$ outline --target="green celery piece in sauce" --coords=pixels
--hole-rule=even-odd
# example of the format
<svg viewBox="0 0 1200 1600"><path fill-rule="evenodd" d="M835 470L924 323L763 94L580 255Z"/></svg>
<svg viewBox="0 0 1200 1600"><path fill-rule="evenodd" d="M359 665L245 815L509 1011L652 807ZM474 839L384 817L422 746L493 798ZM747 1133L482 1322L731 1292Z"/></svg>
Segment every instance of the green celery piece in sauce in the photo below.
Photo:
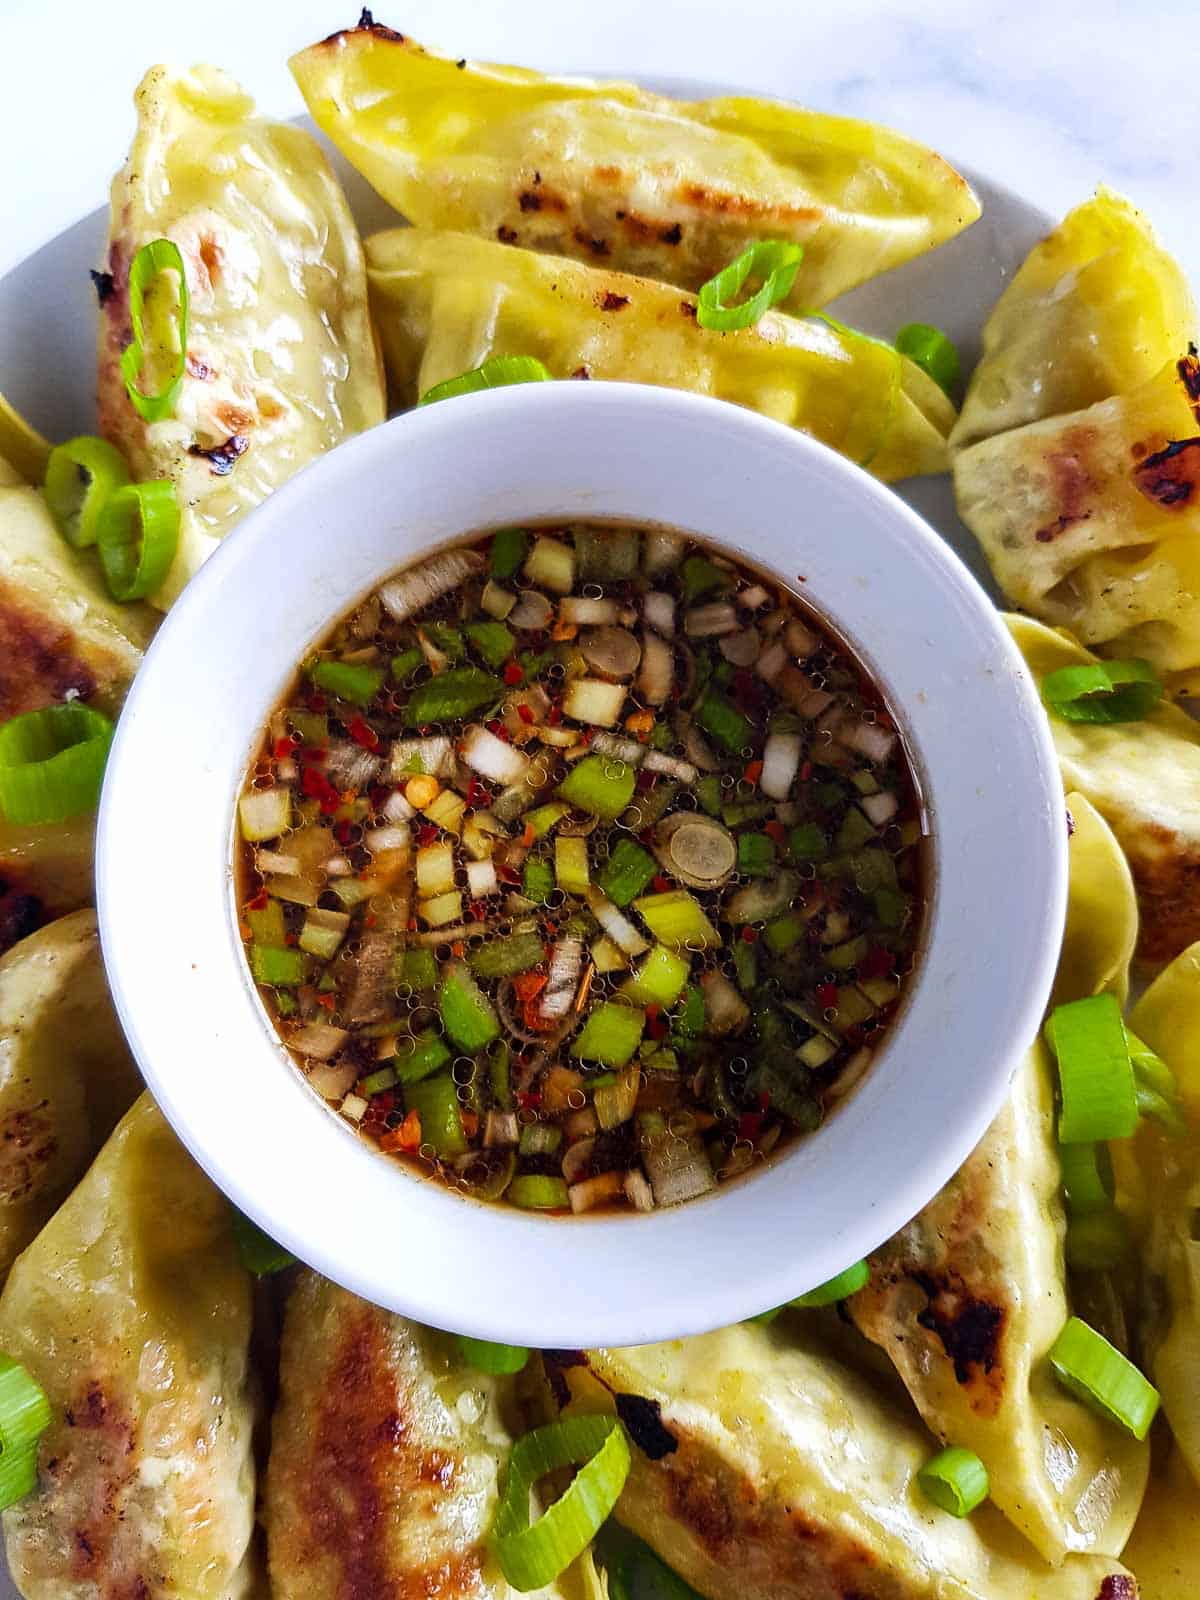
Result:
<svg viewBox="0 0 1200 1600"><path fill-rule="evenodd" d="M468 666L450 669L417 686L410 696L403 713L403 723L409 727L418 727L468 716L495 702L504 693L504 686L500 679L477 668Z"/></svg>

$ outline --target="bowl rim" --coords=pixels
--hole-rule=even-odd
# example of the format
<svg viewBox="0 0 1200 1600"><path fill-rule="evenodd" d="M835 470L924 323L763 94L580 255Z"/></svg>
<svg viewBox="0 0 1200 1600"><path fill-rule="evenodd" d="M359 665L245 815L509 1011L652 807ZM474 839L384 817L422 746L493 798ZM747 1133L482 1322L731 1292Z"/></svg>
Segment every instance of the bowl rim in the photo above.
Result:
<svg viewBox="0 0 1200 1600"><path fill-rule="evenodd" d="M812 438L747 410L695 394L631 385L556 383L498 390L409 413L350 440L302 471L246 517L189 585L160 628L128 697L110 756L97 825L97 909L114 1002L138 1062L162 1110L192 1154L242 1210L301 1258L353 1291L427 1323L502 1342L564 1347L629 1344L695 1333L745 1317L811 1287L874 1248L919 1210L965 1159L995 1115L1024 1048L1035 1038L1053 977L1065 913L1067 852L1061 782L1049 730L1025 665L992 604L943 540L887 488ZM179 870L194 894L178 924L200 911L208 939L189 964L150 916L164 891L146 843L165 822L136 808L163 740L183 750L182 735L167 726L174 674L202 707L217 647L207 630L227 600L243 604L282 524L307 527L355 493L408 465L404 488L419 500L433 459L480 452L490 465L473 493L482 510L457 524L458 535L513 519L484 510L498 478L496 444L543 453L555 434L597 496L611 491L611 470L579 454L584 435L615 450L635 439L638 471L647 449L688 451L710 437L723 471L800 477L868 519L885 541L871 552L922 575L941 602L938 647L949 637L1013 691L996 697L1011 744L1008 782L1018 771L1032 786L1020 795L1024 867L1011 886L1024 948L1005 952L985 925L976 942L1020 973L1021 983L999 1008L984 986L981 1014L993 1032L993 1059L936 1125L937 1136L882 1155L858 1148L857 1211L841 1196L833 1227L794 1213L791 1250L738 1232L733 1221L774 1224L785 1215L780 1173L813 1179L801 1152L856 1144L835 1136L877 1103L902 1037L936 1048L939 1026L966 1044L966 1020L942 1010L980 951L943 951L946 909L958 907L960 934L970 925L944 871L935 872L927 947L903 1015L894 1026L884 1058L822 1132L728 1192L642 1217L549 1219L468 1202L389 1164L316 1099L280 1045L253 988L237 936L231 884L232 827L239 773L220 821L199 819L206 861L220 832L227 869L219 886ZM420 1269L379 1260L382 1223L371 1206L368 1249L342 1205L336 1229L314 1213L308 1174L317 1160L336 1163L359 1197L381 1205L406 1182L405 1210L434 1234L414 1241ZM233 1085L231 1050L287 1067L267 1102L253 1073L248 1082L261 1112L274 1103L287 1125L298 1165L245 1160L246 1130L217 1105L203 1070ZM254 697L252 717L209 699L208 712L251 732L242 745L243 760L306 647L377 583L448 540L423 536L325 608L320 628L291 635L279 684ZM314 611L319 542L306 530L307 556L284 564L275 595ZM896 706L930 788L936 861L943 842L938 786L961 778L931 762L900 698ZM1003 881L990 842L956 867L956 880L985 880L994 894ZM834 621L889 690L895 675L843 614ZM225 1012L179 1027L192 991L188 969ZM629 509L633 521L669 521L739 551L735 539L696 527L696 516L665 518ZM696 1273L691 1258L719 1235L722 1272ZM487 1247L466 1275L446 1262L464 1241ZM511 1282L527 1287L506 1295L492 1256L516 1249ZM641 1259L627 1260L633 1229L646 1230ZM220 898L226 945L216 948L214 907ZM796 589L769 555L744 551ZM348 545L356 558L372 534L361 527ZM962 847L971 830L955 816L953 834ZM214 781L203 761L193 771L201 787ZM550 492L527 484L529 503ZM837 610L813 592L818 612ZM983 759L978 734L965 741Z"/></svg>

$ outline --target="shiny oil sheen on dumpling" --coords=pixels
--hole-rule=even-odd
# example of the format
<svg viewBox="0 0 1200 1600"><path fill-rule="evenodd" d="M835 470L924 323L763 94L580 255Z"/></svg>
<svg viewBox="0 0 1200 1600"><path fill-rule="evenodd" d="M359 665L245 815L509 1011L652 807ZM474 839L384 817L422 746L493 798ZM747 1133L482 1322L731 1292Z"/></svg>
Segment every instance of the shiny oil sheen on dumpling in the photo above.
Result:
<svg viewBox="0 0 1200 1600"><path fill-rule="evenodd" d="M1074 209L1028 256L993 309L983 329L983 352L972 376L951 441L952 450L1047 417L1074 412L1138 387L1185 350L1196 329L1196 310L1180 265L1164 250L1144 217L1126 199L1102 187L1095 197Z"/></svg>
<svg viewBox="0 0 1200 1600"><path fill-rule="evenodd" d="M1182 353L1136 389L1072 413L1050 417L976 443L953 457L954 485L960 515L979 540L1001 588L1011 601L1046 622L1070 628L1083 642L1109 655L1146 657L1166 674L1200 667L1200 359Z"/></svg>
<svg viewBox="0 0 1200 1600"><path fill-rule="evenodd" d="M117 605L107 593L93 552L76 552L59 535L39 490L22 483L14 468L0 474L0 720L76 697L112 716L121 703L158 621L157 613L142 604ZM87 815L59 823L20 827L0 817L0 953L45 917L69 911L91 901L95 817Z"/></svg>
<svg viewBox="0 0 1200 1600"><path fill-rule="evenodd" d="M316 123L380 194L416 225L456 230L609 266L695 290L758 238L801 241L806 251L788 303L798 310L824 305L843 291L948 239L977 218L980 206L965 180L933 152L907 138L871 124L745 96L679 103L627 84L551 78L523 69L444 59L385 27L362 26L335 34L293 57L290 65Z"/></svg>
<svg viewBox="0 0 1200 1600"><path fill-rule="evenodd" d="M251 1437L254 1413L249 1372L250 1288L232 1243L229 1206L180 1145L147 1095L143 1095L120 1123L83 1181L18 1260L0 1299L0 1348L26 1366L47 1393L55 1414L40 1444L35 1492L4 1511L3 1520L9 1567L25 1600L236 1600L247 1593L254 1503Z"/></svg>
<svg viewBox="0 0 1200 1600"><path fill-rule="evenodd" d="M910 1414L805 1336L794 1318L786 1331L745 1324L681 1342L587 1352L562 1374L576 1410L617 1410L631 1431L633 1465L615 1515L709 1600L986 1600L1133 1600L1135 1589L1119 1562L1096 1555L1071 1556L1056 1572L988 1505L961 1521L935 1509L918 1488L916 1474L932 1452L930 1436Z"/></svg>
<svg viewBox="0 0 1200 1600"><path fill-rule="evenodd" d="M1049 720L1066 789L1081 791L1111 826L1132 868L1140 909L1139 955L1160 964L1200 937L1200 725L1179 708L1162 702L1140 721L1114 724L1073 723L1050 715ZM1093 661L1095 657L1065 635L1024 617L1008 616L1007 626L1037 681L1059 668Z"/></svg>
<svg viewBox="0 0 1200 1600"><path fill-rule="evenodd" d="M366 242L371 297L393 389L402 404L412 404L430 385L472 369L493 354L523 354L539 357L555 377L614 379L692 390L749 407L813 435L885 479L943 470L954 407L923 371L879 341L841 330L823 321L769 312L752 328L724 335L698 327L693 296L658 282L458 234L406 227L375 235Z"/></svg>
<svg viewBox="0 0 1200 1600"><path fill-rule="evenodd" d="M86 908L55 921L27 937L0 959L0 1279L81 1177L89 1163L143 1087L115 1014L105 979L94 912Z"/></svg>
<svg viewBox="0 0 1200 1600"><path fill-rule="evenodd" d="M1039 1040L1017 1074L1005 1106L960 1171L904 1229L870 1258L871 1281L848 1305L854 1321L891 1359L927 1425L944 1442L975 1450L988 1468L991 1499L1050 1562L1075 1549L1119 1553L1136 1516L1148 1468L1148 1449L1071 1399L1054 1377L1045 1356L1070 1314L1062 1266L1065 1220L1061 1203L1052 1072L1046 1049ZM1129 871L1108 827L1082 796L1071 793L1066 803L1076 826L1070 841L1071 901L1053 1003L1062 1003L1109 989L1123 999L1136 935L1136 911Z"/></svg>
<svg viewBox="0 0 1200 1600"><path fill-rule="evenodd" d="M504 1404L512 1399L512 1383L469 1369L452 1338L376 1307L307 1271L291 1294L285 1316L278 1405L274 1414L264 1510L273 1600L373 1600L377 1597L437 1596L439 1600L511 1600L513 1594L485 1543L498 1503L500 1473L514 1438ZM601 1600L595 1573L589 1556L536 1596L543 1600Z"/></svg>
<svg viewBox="0 0 1200 1600"><path fill-rule="evenodd" d="M369 321L360 242L338 183L317 143L301 129L255 117L253 101L227 76L208 66L180 72L160 66L148 71L137 92L138 127L128 161L113 183L108 267L113 283L102 304L99 356L100 430L123 450L136 478L169 477L176 482L183 511L180 545L174 565L153 600L164 609L243 513L316 456L385 417L381 374ZM158 236L173 240L183 256L191 298L187 370L173 418L143 423L128 399L119 371L120 354L129 341L127 274L137 249Z"/></svg>

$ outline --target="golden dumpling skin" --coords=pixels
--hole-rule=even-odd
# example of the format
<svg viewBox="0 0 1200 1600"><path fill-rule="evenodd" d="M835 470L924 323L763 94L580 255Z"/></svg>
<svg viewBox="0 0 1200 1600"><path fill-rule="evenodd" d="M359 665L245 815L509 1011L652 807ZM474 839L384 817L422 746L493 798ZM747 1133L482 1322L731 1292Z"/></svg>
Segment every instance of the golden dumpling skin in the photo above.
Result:
<svg viewBox="0 0 1200 1600"><path fill-rule="evenodd" d="M273 1600L417 1600L516 1600L486 1544L499 1496L500 1472L512 1443L516 1406L513 1383L470 1370L453 1338L377 1308L312 1273L305 1272L289 1298L284 1325L279 1398L273 1421L264 1510ZM535 1592L535 1600L603 1600L590 1555L584 1556L548 1588Z"/></svg>
<svg viewBox="0 0 1200 1600"><path fill-rule="evenodd" d="M29 936L0 959L0 1279L67 1195L143 1086L115 1015L105 979L94 912L86 908L55 921Z"/></svg>
<svg viewBox="0 0 1200 1600"><path fill-rule="evenodd" d="M1162 246L1146 219L1124 198L1102 186L1094 197L1072 210L1054 230L1031 251L994 307L983 329L981 357L973 373L951 441L953 450L1044 418L1074 412L1138 387L1186 348L1196 329L1196 310L1182 269Z"/></svg>
<svg viewBox="0 0 1200 1600"><path fill-rule="evenodd" d="M1112 724L1088 724L1048 718L1066 789L1080 791L1110 825L1129 863L1137 892L1140 921L1138 953L1144 961L1161 966L1200 937L1200 724L1177 707L1162 701L1140 721ZM1059 668L1092 662L1097 658L1068 635L1025 617L1007 616L1008 628L1038 682Z"/></svg>
<svg viewBox="0 0 1200 1600"><path fill-rule="evenodd" d="M101 430L127 457L135 478L172 478L183 512L175 563L151 601L163 610L242 515L313 458L385 417L381 369L369 319L360 242L338 183L317 143L301 129L255 117L253 101L226 75L206 66L182 72L158 65L147 73L136 94L138 125L128 161L113 183L108 268L111 279L101 307L98 393ZM175 242L183 258L190 296L190 326L183 388L170 418L147 423L134 410L119 372L120 355L130 340L128 275L137 250L160 236Z"/></svg>
<svg viewBox="0 0 1200 1600"><path fill-rule="evenodd" d="M687 104L625 84L551 78L523 69L439 57L385 26L364 25L335 34L293 57L291 67L315 122L379 193L414 225L455 230L650 277L694 291L759 238L790 239L806 250L787 304L800 311L825 305L838 294L954 236L979 216L979 204L965 180L933 151L879 126L771 101L733 96Z"/></svg>
<svg viewBox="0 0 1200 1600"><path fill-rule="evenodd" d="M985 1600L1135 1600L1136 1590L1123 1565L1105 1556L1075 1555L1054 1570L988 1505L962 1521L937 1510L924 1497L915 1476L931 1453L931 1437L912 1415L810 1337L801 1315L764 1327L746 1324L695 1338L648 1346L588 1351L557 1375L555 1389L571 1411L617 1411L631 1432L633 1465L615 1514L708 1600Z"/></svg>
<svg viewBox="0 0 1200 1600"><path fill-rule="evenodd" d="M939 388L913 363L878 341L817 318L803 319L768 311L754 327L724 335L697 325L695 297L650 279L515 248L463 234L406 227L375 235L366 243L371 296L394 394L400 405L414 404L425 390L496 355L521 354L539 357L554 377L649 383L706 394L748 407L810 434L886 480L943 470L954 407Z"/></svg>
<svg viewBox="0 0 1200 1600"><path fill-rule="evenodd" d="M239 1600L249 1592L255 1504L251 1440L256 1408L249 1370L250 1284L233 1248L229 1206L179 1144L147 1094L124 1117L79 1186L18 1260L0 1299L0 1348L28 1368L50 1398L54 1419L39 1443L37 1487L2 1515L8 1558L14 1580L26 1600Z"/></svg>
<svg viewBox="0 0 1200 1600"><path fill-rule="evenodd" d="M1123 1557L1137 1578L1139 1600L1194 1600L1200 1592L1200 1485L1190 1474L1178 1451L1172 1450L1166 1463L1153 1473L1139 1518Z"/></svg>

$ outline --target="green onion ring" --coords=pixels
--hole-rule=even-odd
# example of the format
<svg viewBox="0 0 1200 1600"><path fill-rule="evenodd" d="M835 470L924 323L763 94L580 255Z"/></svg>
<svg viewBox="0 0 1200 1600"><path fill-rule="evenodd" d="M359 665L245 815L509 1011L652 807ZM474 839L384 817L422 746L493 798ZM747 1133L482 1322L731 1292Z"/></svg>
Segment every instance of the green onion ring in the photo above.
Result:
<svg viewBox="0 0 1200 1600"><path fill-rule="evenodd" d="M630 1448L623 1428L617 1418L592 1415L562 1419L524 1435L513 1444L492 1536L493 1547L504 1575L515 1589L524 1593L548 1585L584 1551L611 1512L623 1488L631 1466ZM530 1524L530 1491L545 1475L571 1464L581 1468L568 1488L534 1523Z"/></svg>
<svg viewBox="0 0 1200 1600"><path fill-rule="evenodd" d="M25 825L58 822L95 809L114 728L110 719L81 703L67 703L19 715L0 727L0 811L12 824Z"/></svg>
<svg viewBox="0 0 1200 1600"><path fill-rule="evenodd" d="M1144 719L1164 693L1164 686L1150 662L1140 659L1101 661L1062 668L1047 675L1041 682L1042 698L1048 709L1062 720L1101 724L1139 721Z"/></svg>
<svg viewBox="0 0 1200 1600"><path fill-rule="evenodd" d="M494 356L477 368L431 386L420 397L418 404L422 406L466 394L533 381L551 381L551 374L541 361L529 356Z"/></svg>
<svg viewBox="0 0 1200 1600"><path fill-rule="evenodd" d="M0 1354L0 1510L7 1507L30 1492L36 1483L37 1442L52 1420L52 1410L45 1392L27 1370L8 1356Z"/></svg>
<svg viewBox="0 0 1200 1600"><path fill-rule="evenodd" d="M1160 1395L1142 1373L1099 1333L1078 1317L1070 1317L1049 1352L1049 1360L1060 1381L1069 1391L1102 1416L1124 1428L1139 1440L1143 1440L1159 1407Z"/></svg>
<svg viewBox="0 0 1200 1600"><path fill-rule="evenodd" d="M133 339L121 355L120 370L129 397L139 415L146 421L159 421L172 414L182 387L186 360L189 326L189 291L181 252L173 241L161 238L142 246L134 257L129 274L129 313ZM167 381L157 394L147 395L138 385L145 354L144 310L146 291L160 273L172 270L178 274L177 349Z"/></svg>
<svg viewBox="0 0 1200 1600"><path fill-rule="evenodd" d="M697 297L696 316L700 327L723 332L740 330L754 325L769 308L786 298L792 287L803 253L803 247L790 241L767 240L754 243L700 287ZM757 292L742 304L729 304L752 274L762 278L763 282Z"/></svg>
<svg viewBox="0 0 1200 1600"><path fill-rule="evenodd" d="M1074 1218L1103 1213L1112 1208L1114 1189L1112 1166L1107 1147L1104 1143L1073 1143L1060 1146L1058 1151L1062 1170L1062 1182L1066 1197L1068 1211Z"/></svg>
<svg viewBox="0 0 1200 1600"><path fill-rule="evenodd" d="M1066 1145L1129 1137L1137 1127L1138 1115L1135 1081L1128 1043L1118 1002L1111 993L1103 993L1056 1007L1047 1020L1045 1033L1058 1061L1062 1103L1058 1131L1059 1144Z"/></svg>
<svg viewBox="0 0 1200 1600"><path fill-rule="evenodd" d="M178 545L180 516L174 485L165 479L127 485L115 491L101 509L97 532L99 552L109 589L116 600L126 602L141 598L158 588L170 570Z"/></svg>
<svg viewBox="0 0 1200 1600"><path fill-rule="evenodd" d="M960 359L956 346L943 332L934 326L921 323L910 323L900 329L895 338L895 348L924 371L949 397L959 384L961 377Z"/></svg>
<svg viewBox="0 0 1200 1600"><path fill-rule="evenodd" d="M256 1277L272 1275L293 1264L297 1258L276 1242L249 1218L234 1208L232 1218L232 1232L241 1265Z"/></svg>
<svg viewBox="0 0 1200 1600"><path fill-rule="evenodd" d="M869 1280L870 1273L867 1261L859 1261L823 1284L789 1302L794 1306L808 1308L824 1306L838 1302L861 1290Z"/></svg>
<svg viewBox="0 0 1200 1600"><path fill-rule="evenodd" d="M130 482L128 468L119 451L104 439L92 436L79 436L59 445L51 453L45 470L44 489L46 503L62 537L74 548L85 548L96 543L100 513L112 494Z"/></svg>
<svg viewBox="0 0 1200 1600"><path fill-rule="evenodd" d="M988 1473L981 1459L974 1452L952 1445L934 1456L918 1473L918 1481L926 1497L943 1510L959 1518L966 1517L987 1498L989 1491Z"/></svg>
<svg viewBox="0 0 1200 1600"><path fill-rule="evenodd" d="M528 1348L490 1342L459 1335L457 1341L464 1357L473 1368L488 1375L510 1375L521 1371L527 1365L531 1352Z"/></svg>

